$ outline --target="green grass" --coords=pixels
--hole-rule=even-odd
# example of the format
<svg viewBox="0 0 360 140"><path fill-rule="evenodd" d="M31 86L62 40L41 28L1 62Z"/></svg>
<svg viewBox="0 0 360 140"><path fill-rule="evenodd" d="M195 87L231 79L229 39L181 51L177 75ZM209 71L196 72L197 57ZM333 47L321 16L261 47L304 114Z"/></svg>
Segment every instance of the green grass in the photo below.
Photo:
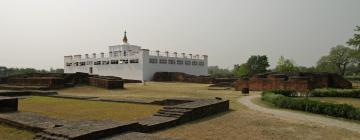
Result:
<svg viewBox="0 0 360 140"><path fill-rule="evenodd" d="M19 100L19 110L22 111L39 113L47 116L56 118L72 120L117 120L121 121L132 120L149 116L153 114L159 110L162 106L152 105L135 104L125 103L99 102L100 101L89 101L70 99L63 99L59 98L45 97L34 96L26 99Z"/></svg>
<svg viewBox="0 0 360 140"><path fill-rule="evenodd" d="M34 133L28 132L30 131L25 131L19 130L17 129L6 125L0 124L0 140L29 140L33 138L35 136Z"/></svg>
<svg viewBox="0 0 360 140"><path fill-rule="evenodd" d="M179 98L210 98L219 97L229 99L231 103L229 108L236 109L242 107L237 102L237 98L241 97L241 92L237 91L233 89L223 90L209 90L209 84L186 83L176 82L146 82L145 85L137 83L133 83L125 84L126 89L122 90L108 90L100 88L89 86L82 86L71 88L64 89L59 91L59 94L64 95L87 96L101 97L108 98L125 98L148 99L156 99Z"/></svg>

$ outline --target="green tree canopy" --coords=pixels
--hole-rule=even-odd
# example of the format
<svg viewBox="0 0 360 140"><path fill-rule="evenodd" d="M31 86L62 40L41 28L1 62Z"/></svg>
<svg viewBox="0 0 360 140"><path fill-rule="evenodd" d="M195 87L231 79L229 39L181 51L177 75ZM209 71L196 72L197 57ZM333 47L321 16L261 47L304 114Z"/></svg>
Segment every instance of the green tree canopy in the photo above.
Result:
<svg viewBox="0 0 360 140"><path fill-rule="evenodd" d="M247 64L244 63L244 64L239 65L235 66L235 67L233 71L234 75L237 77L241 77L248 76L250 72L248 67Z"/></svg>
<svg viewBox="0 0 360 140"><path fill-rule="evenodd" d="M246 64L248 68L249 72L249 75L257 74L258 73L262 73L266 72L268 67L270 66L268 60L267 56L265 55L255 55L251 56L248 60Z"/></svg>
<svg viewBox="0 0 360 140"><path fill-rule="evenodd" d="M219 68L218 66L209 66L208 68L208 72L211 77L231 77L233 75L231 71L228 69Z"/></svg>
<svg viewBox="0 0 360 140"><path fill-rule="evenodd" d="M360 51L360 26L356 26L356 29L354 31L356 32L353 37L354 38L350 38L347 43L350 47L351 46L356 47L354 48L358 50L356 51Z"/></svg>
<svg viewBox="0 0 360 140"><path fill-rule="evenodd" d="M281 56L278 61L277 64L276 68L275 69L276 72L295 72L299 71L299 70L295 64L295 62L293 60L287 59L282 56Z"/></svg>
<svg viewBox="0 0 360 140"><path fill-rule="evenodd" d="M341 75L345 75L347 68L352 61L353 61L354 55L354 50L348 47L346 47L342 45L338 45L335 47L331 48L329 55L321 57L317 64L317 69L319 69L319 71L331 72L335 72L334 71L340 74Z"/></svg>

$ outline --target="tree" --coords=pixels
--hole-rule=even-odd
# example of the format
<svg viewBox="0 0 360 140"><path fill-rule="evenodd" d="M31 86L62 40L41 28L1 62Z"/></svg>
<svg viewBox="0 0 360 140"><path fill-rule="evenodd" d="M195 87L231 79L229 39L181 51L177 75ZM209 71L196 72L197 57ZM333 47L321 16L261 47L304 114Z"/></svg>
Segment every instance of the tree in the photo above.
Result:
<svg viewBox="0 0 360 140"><path fill-rule="evenodd" d="M228 69L224 69L220 68L217 66L209 66L208 68L208 72L211 77L230 77L232 76L232 72Z"/></svg>
<svg viewBox="0 0 360 140"><path fill-rule="evenodd" d="M265 55L259 56L261 55L255 55L251 56L248 60L246 64L248 68L249 72L249 75L258 74L258 73L262 73L266 72L268 67L270 66L268 60L267 56Z"/></svg>
<svg viewBox="0 0 360 140"><path fill-rule="evenodd" d="M329 61L335 65L339 73L343 76L345 75L346 69L349 63L352 61L353 51L351 48L346 47L342 45L337 45L336 47L332 48L328 57Z"/></svg>
<svg viewBox="0 0 360 140"><path fill-rule="evenodd" d="M315 68L317 72L325 72L336 73L338 72L336 66L332 63L331 62L328 55L326 56L322 56L317 62L316 68Z"/></svg>
<svg viewBox="0 0 360 140"><path fill-rule="evenodd" d="M275 67L275 71L280 72L296 72L300 70L296 67L296 66L294 61L289 59L283 58L285 57L281 56L278 61L277 64L276 69Z"/></svg>
<svg viewBox="0 0 360 140"><path fill-rule="evenodd" d="M248 64L243 63L245 64L237 65L235 66L233 72L236 77L241 77L248 76L250 71L249 70L248 66L246 65Z"/></svg>
<svg viewBox="0 0 360 140"><path fill-rule="evenodd" d="M354 38L350 38L347 43L349 46L353 46L357 51L360 51L360 31L360 26L356 26L356 29L353 31L358 32L359 32L358 35L356 32L353 37Z"/></svg>

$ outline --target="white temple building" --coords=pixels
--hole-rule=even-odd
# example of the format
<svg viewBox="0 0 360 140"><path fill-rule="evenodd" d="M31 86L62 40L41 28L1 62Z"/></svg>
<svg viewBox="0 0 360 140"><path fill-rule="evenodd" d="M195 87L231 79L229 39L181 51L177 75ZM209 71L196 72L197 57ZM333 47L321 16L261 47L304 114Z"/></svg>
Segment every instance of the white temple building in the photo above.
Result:
<svg viewBox="0 0 360 140"><path fill-rule="evenodd" d="M94 54L76 55L64 56L64 69L65 73L71 73L80 72L105 76L114 76L121 77L125 79L129 79L145 81L151 80L155 72L180 72L193 75L208 75L208 55L197 55L173 52L169 52L151 51L147 49L143 49L139 46L129 44L127 38L126 31L123 40L123 44L113 46L109 46L109 52L107 53Z"/></svg>

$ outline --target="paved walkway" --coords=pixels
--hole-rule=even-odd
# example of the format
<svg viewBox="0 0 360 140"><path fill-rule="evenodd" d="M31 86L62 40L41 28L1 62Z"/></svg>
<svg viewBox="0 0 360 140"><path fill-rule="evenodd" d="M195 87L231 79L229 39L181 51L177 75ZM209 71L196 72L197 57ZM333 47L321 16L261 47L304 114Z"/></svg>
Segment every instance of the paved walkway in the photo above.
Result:
<svg viewBox="0 0 360 140"><path fill-rule="evenodd" d="M298 112L294 112L283 110L267 108L254 104L251 100L255 98L259 98L261 96L259 95L250 95L252 96L247 96L239 99L238 101L249 108L253 110L259 111L265 113L271 114L282 119L295 121L294 120L310 122L311 123L317 123L326 126L333 126L350 130L356 132L360 133L360 124L348 121L344 121L336 119L334 119L319 115L309 115Z"/></svg>

